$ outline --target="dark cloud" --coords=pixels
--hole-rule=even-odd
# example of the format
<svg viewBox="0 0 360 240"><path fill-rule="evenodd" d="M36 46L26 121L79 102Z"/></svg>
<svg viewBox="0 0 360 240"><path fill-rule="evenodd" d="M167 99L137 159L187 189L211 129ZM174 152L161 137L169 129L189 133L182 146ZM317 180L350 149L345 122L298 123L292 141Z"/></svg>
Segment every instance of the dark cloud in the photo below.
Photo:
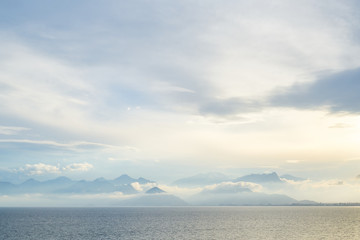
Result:
<svg viewBox="0 0 360 240"><path fill-rule="evenodd" d="M198 111L202 114L207 114L221 116L229 116L242 113L253 112L259 111L266 107L286 107L304 109L325 109L333 113L349 113L356 114L360 113L360 68L348 70L321 77L317 81L309 83L301 83L295 84L288 88L281 89L276 91L269 97L267 101L263 101L263 99L255 100L250 100L239 98L218 99L214 98L203 98L199 103ZM342 124L338 124L330 127L336 128L349 126Z"/></svg>
<svg viewBox="0 0 360 240"><path fill-rule="evenodd" d="M342 112L353 113L360 113L360 68L349 70L333 74L319 79L319 80L312 83L300 84L295 84L289 88L275 94L271 97L269 102L273 106L277 106L313 109L320 108L325 108L334 113Z"/></svg>

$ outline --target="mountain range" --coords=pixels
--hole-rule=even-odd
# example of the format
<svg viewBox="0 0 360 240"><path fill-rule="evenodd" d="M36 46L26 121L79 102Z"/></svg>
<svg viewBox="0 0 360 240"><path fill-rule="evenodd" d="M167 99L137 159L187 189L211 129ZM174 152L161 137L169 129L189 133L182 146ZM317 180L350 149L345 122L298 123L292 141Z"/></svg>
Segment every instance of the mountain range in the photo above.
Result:
<svg viewBox="0 0 360 240"><path fill-rule="evenodd" d="M20 184L14 184L7 182L0 182L0 194L25 194L30 193L63 194L85 194L120 192L124 194L134 194L138 192L131 184L136 182L140 184L155 183L154 181L149 180L142 178L135 179L128 176L124 174L117 178L112 180L107 180L104 178L98 178L92 181L81 180L79 181L75 181L63 176L51 180L43 181L38 181L31 178Z"/></svg>
<svg viewBox="0 0 360 240"><path fill-rule="evenodd" d="M234 179L224 174L220 173L213 172L211 173L205 173L179 179L173 182L172 185L183 187L193 187L204 186L213 184L217 184L228 181L235 182L249 182L261 184L272 184L285 183L284 179L285 180L298 181L304 181L305 179L287 174L279 176L276 172L268 173L256 174L252 174L239 177Z"/></svg>
<svg viewBox="0 0 360 240"><path fill-rule="evenodd" d="M45 181L39 181L31 178L19 184L15 184L8 182L0 182L0 196L21 196L25 194L40 194L40 196L50 196L50 198L65 199L69 196L80 196L95 206L100 205L125 206L175 206L198 205L210 206L231 205L288 205L317 204L311 201L298 201L288 196L280 194L268 194L252 188L268 184L272 186L280 186L286 183L286 180L299 181L303 179L288 175L282 175L280 178L277 173L254 174L246 175L238 178L232 179L223 174L216 173L202 174L187 178L177 180L172 184L185 185L193 189L202 189L201 191L185 198L184 200L161 189L155 181L149 180L141 177L136 179L125 174L111 180L100 177L92 181L81 180L77 181L63 176L53 179ZM89 200L88 196L92 194L97 197L101 196L102 200L98 199ZM121 194L116 197L106 197L114 194Z"/></svg>

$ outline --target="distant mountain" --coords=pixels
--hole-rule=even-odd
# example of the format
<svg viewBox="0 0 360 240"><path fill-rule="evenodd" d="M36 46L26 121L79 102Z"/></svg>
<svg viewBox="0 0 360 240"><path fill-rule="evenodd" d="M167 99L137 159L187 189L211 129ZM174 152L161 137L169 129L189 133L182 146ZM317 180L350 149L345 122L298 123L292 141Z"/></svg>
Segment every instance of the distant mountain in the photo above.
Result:
<svg viewBox="0 0 360 240"><path fill-rule="evenodd" d="M252 174L237 178L238 179L233 180L233 182L241 182L239 181L247 182L260 183L258 184L269 183L283 183L283 181L281 180L276 172L273 172L273 173L266 174L268 173L260 174Z"/></svg>
<svg viewBox="0 0 360 240"><path fill-rule="evenodd" d="M138 182L140 184L155 183L155 181L152 181L141 177L137 179L136 178L136 182Z"/></svg>
<svg viewBox="0 0 360 240"><path fill-rule="evenodd" d="M147 191L146 190L146 194L152 194L167 193L165 191L157 187L154 187L152 188Z"/></svg>
<svg viewBox="0 0 360 240"><path fill-rule="evenodd" d="M127 175L123 175L113 180L107 180L104 178L99 178L92 181L84 181L86 180L75 181L63 176L53 179L46 181L38 181L34 179L29 179L24 182L20 184L14 184L7 182L0 182L0 194L23 194L27 193L60 194L83 194L102 193L121 192L124 194L134 194L139 193L130 185L135 182L139 182L140 184L153 183L155 182L142 178L136 179L132 178Z"/></svg>
<svg viewBox="0 0 360 240"><path fill-rule="evenodd" d="M17 186L17 192L18 190L21 194L22 193L24 192L21 191L26 189L26 191L25 193L35 193L42 192L42 190L40 191L37 190L41 188L42 183L32 178L31 178L21 184Z"/></svg>
<svg viewBox="0 0 360 240"><path fill-rule="evenodd" d="M123 192L125 194L133 194L137 192L130 184L116 185L116 186L109 181L105 180L106 179L101 180L97 179L98 180L90 181L78 181L66 188L60 189L61 190L56 192L59 193L109 193L119 191L119 192Z"/></svg>
<svg viewBox="0 0 360 240"><path fill-rule="evenodd" d="M21 172L17 172L8 170L1 170L0 168L0 182L7 182L15 184L19 184L27 180L30 177L25 174Z"/></svg>
<svg viewBox="0 0 360 240"><path fill-rule="evenodd" d="M137 181L135 180L137 179L132 178L125 174L124 174L119 177L113 180L113 183L118 184L130 184Z"/></svg>
<svg viewBox="0 0 360 240"><path fill-rule="evenodd" d="M287 174L283 175L281 175L280 178L281 178L294 181L305 181L306 179L298 177L297 177Z"/></svg>
<svg viewBox="0 0 360 240"><path fill-rule="evenodd" d="M173 182L172 185L188 187L195 186L203 186L215 184L231 180L229 177L221 173L213 172L211 173L207 173L195 175L190 177L184 178L179 179Z"/></svg>
<svg viewBox="0 0 360 240"><path fill-rule="evenodd" d="M44 182L44 183L51 184L66 184L74 182L70 179L64 176L60 176L60 177L50 180Z"/></svg>
<svg viewBox="0 0 360 240"><path fill-rule="evenodd" d="M148 180L144 178L141 177L137 179L131 177L125 174L124 174L119 177L113 180L112 179L113 184L120 185L126 184L130 184L136 182L141 183L139 184L154 183L154 181Z"/></svg>

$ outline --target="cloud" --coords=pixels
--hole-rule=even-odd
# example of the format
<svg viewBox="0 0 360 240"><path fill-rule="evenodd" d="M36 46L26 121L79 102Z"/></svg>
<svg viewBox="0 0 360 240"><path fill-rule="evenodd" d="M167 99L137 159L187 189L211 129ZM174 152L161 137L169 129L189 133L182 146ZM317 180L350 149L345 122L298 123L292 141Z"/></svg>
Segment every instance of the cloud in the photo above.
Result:
<svg viewBox="0 0 360 240"><path fill-rule="evenodd" d="M20 127L8 126L0 126L0 135L14 135L18 134L18 133L23 131L30 130L29 128Z"/></svg>
<svg viewBox="0 0 360 240"><path fill-rule="evenodd" d="M286 107L302 109L326 110L332 113L349 113L360 114L360 106L357 104L360 100L360 80L360 68L357 68L334 73L319 77L315 81L302 83L296 83L288 87L276 88L269 97L264 97L258 100L242 98L226 98L222 99L214 98L210 98L202 103L199 108L199 112L203 114L211 114L221 116L241 114L245 114L251 112L259 112L267 108L276 107ZM337 123L328 128L347 128L352 126L344 123Z"/></svg>
<svg viewBox="0 0 360 240"><path fill-rule="evenodd" d="M138 182L133 182L135 183L131 183L131 186L136 190L139 192L145 192L150 189L154 187L158 186L158 184L154 182L155 183L151 183L141 184Z"/></svg>
<svg viewBox="0 0 360 240"><path fill-rule="evenodd" d="M231 182L222 182L222 183L211 185L205 187L202 192L205 193L235 193L247 191L249 190L257 192L262 190L262 186L259 184L248 182L235 182L237 183Z"/></svg>
<svg viewBox="0 0 360 240"><path fill-rule="evenodd" d="M343 112L356 114L360 113L360 105L358 104L360 101L360 68L347 70L322 77L316 81L309 83L305 83L295 84L288 88L286 88L274 95L270 100L271 105L275 106L290 107L304 109L325 109L333 113L339 113Z"/></svg>
<svg viewBox="0 0 360 240"><path fill-rule="evenodd" d="M93 167L93 165L85 162L86 163L74 163L66 166L62 168L62 171L67 172L85 172L91 170Z"/></svg>
<svg viewBox="0 0 360 240"><path fill-rule="evenodd" d="M34 175L51 174L57 174L61 173L61 171L59 167L42 163L37 163L39 164L26 164L25 167L23 167L18 170L19 172L23 172L28 175Z"/></svg>
<svg viewBox="0 0 360 240"><path fill-rule="evenodd" d="M68 172L85 172L91 170L93 167L93 165L85 162L86 163L76 163L70 164L64 167L63 167L41 163L33 164L27 164L23 167L20 168L15 171L20 172L21 172L27 175L33 175L54 174L62 174Z"/></svg>
<svg viewBox="0 0 360 240"><path fill-rule="evenodd" d="M143 189L139 183L137 182L133 182L135 183L131 183L131 186L136 190L140 192L144 190Z"/></svg>
<svg viewBox="0 0 360 240"><path fill-rule="evenodd" d="M57 141L43 140L42 140L20 139L0 139L0 143L21 143L39 145L45 145L53 147L63 148L67 148L72 150L76 150L92 148L114 149L125 150L133 151L137 151L137 149L133 147L127 146L118 146L107 144L93 142L81 141L65 143L55 142Z"/></svg>

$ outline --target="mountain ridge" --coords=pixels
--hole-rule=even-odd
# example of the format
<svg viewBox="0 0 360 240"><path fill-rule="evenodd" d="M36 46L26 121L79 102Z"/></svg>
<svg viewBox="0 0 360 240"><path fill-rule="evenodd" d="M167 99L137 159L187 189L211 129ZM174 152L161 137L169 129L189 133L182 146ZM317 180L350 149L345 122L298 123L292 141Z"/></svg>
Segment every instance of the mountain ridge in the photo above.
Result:
<svg viewBox="0 0 360 240"><path fill-rule="evenodd" d="M32 178L28 179L23 182L18 184L14 184L9 182L0 182L0 186L4 186L0 188L0 194L11 194L38 193L55 193L59 194L80 193L80 194L87 193L98 193L121 192L125 194L134 194L138 191L130 184L140 181L140 184L155 183L154 181L148 180L144 178L140 178L136 179L124 174L117 178L110 180L108 180L102 177L96 179L92 181L82 180L73 180L67 177L63 176L48 180L44 181L39 181Z"/></svg>

